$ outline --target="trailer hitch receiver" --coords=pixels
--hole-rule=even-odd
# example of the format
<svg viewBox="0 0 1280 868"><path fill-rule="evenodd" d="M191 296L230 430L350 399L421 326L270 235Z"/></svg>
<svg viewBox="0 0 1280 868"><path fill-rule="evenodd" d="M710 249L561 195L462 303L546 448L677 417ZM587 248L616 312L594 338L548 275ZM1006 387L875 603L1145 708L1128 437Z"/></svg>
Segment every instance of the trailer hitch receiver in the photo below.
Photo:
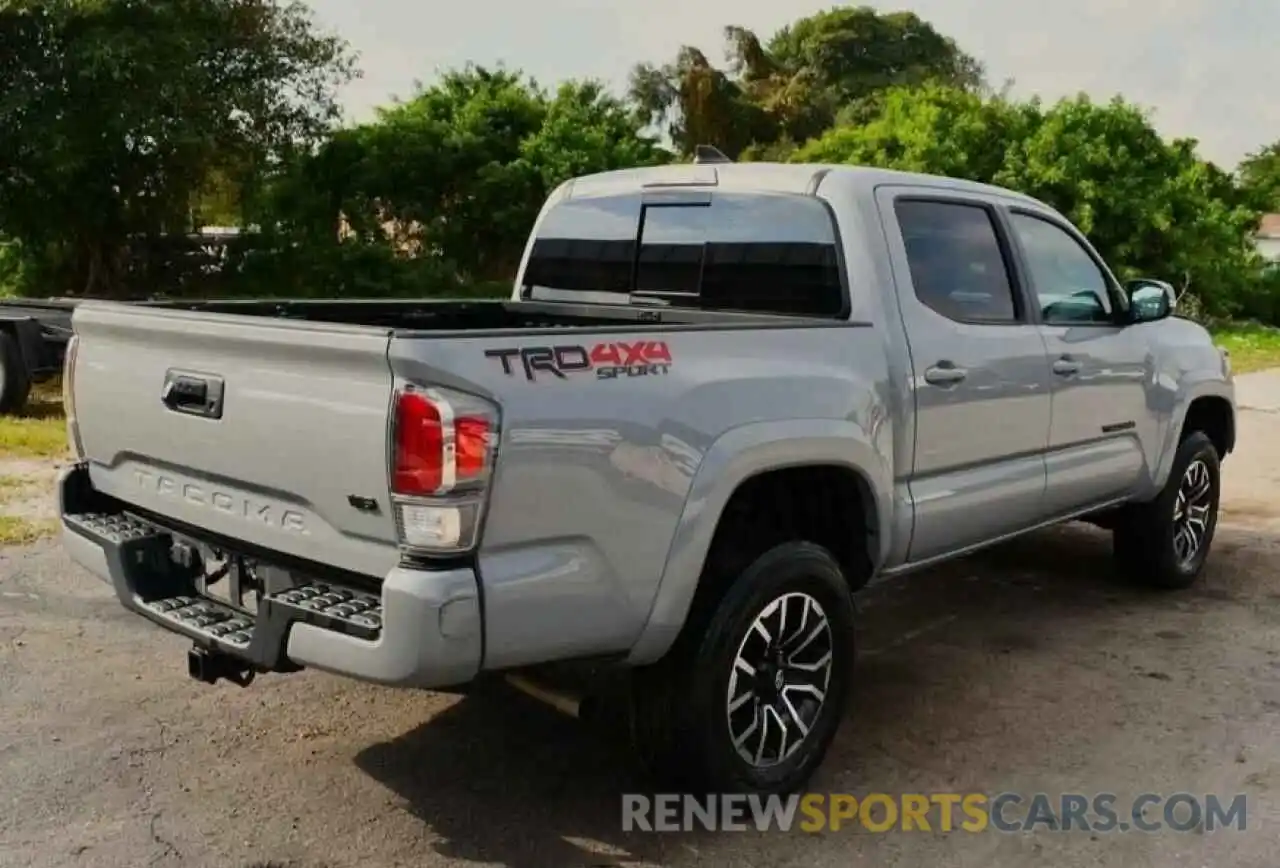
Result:
<svg viewBox="0 0 1280 868"><path fill-rule="evenodd" d="M226 654L193 646L188 653L188 674L195 680L212 685L222 678L241 687L248 687L254 680L255 672L251 664Z"/></svg>

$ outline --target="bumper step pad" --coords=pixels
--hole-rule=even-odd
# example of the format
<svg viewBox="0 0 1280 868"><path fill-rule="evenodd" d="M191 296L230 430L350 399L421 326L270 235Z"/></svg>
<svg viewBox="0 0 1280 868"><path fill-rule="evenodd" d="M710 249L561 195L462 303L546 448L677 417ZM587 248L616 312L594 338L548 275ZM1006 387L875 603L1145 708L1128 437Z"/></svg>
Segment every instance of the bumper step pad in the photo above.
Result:
<svg viewBox="0 0 1280 868"><path fill-rule="evenodd" d="M65 522L91 535L116 544L138 540L163 533L161 529L147 522L124 513L89 513L67 514L63 516Z"/></svg>
<svg viewBox="0 0 1280 868"><path fill-rule="evenodd" d="M376 638L380 634L382 625L382 608L380 596L369 593L318 582L298 586L272 595L267 598L274 605L288 608L311 616L307 619L315 623L368 639Z"/></svg>
<svg viewBox="0 0 1280 868"><path fill-rule="evenodd" d="M211 641L227 644L238 651L249 647L254 627L254 621L238 611L212 600L200 597L180 596L172 598L148 601L141 604L162 619L187 629L198 632Z"/></svg>

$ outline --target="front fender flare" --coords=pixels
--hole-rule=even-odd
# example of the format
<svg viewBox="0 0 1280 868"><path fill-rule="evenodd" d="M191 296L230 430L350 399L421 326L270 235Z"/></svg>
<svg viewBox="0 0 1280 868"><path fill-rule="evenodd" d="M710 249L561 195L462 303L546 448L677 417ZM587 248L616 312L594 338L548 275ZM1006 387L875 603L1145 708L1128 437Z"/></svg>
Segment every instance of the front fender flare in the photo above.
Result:
<svg viewBox="0 0 1280 868"><path fill-rule="evenodd" d="M797 419L753 423L737 427L720 436L704 454L689 488L646 624L626 659L629 664L640 665L658 660L674 642L689 611L718 522L733 493L747 480L763 472L806 465L827 464L843 466L859 474L870 494L875 524L875 550L871 552L873 566L883 562L889 541L887 530L891 526L892 454L878 449L863 428L847 420ZM876 434L889 442L889 432L883 429Z"/></svg>
<svg viewBox="0 0 1280 868"><path fill-rule="evenodd" d="M1170 414L1170 421L1162 442L1159 457L1151 477L1150 489L1143 493L1143 499L1154 497L1162 490L1170 475L1179 444L1181 432L1191 405L1197 399L1207 397L1224 399L1232 409L1233 416L1236 412L1234 386L1231 382L1214 379L1186 380L1180 385L1179 394ZM1232 419L1233 428L1236 420Z"/></svg>

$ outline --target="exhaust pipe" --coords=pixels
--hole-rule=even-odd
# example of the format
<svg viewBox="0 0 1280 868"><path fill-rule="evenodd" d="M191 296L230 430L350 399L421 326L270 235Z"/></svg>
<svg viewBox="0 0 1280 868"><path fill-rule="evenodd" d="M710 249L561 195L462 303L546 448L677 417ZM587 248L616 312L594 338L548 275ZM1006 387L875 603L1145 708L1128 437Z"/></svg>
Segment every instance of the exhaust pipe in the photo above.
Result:
<svg viewBox="0 0 1280 868"><path fill-rule="evenodd" d="M505 676L507 683L524 694L576 719L584 719L590 716L591 703L584 698L540 684L522 675L512 673Z"/></svg>

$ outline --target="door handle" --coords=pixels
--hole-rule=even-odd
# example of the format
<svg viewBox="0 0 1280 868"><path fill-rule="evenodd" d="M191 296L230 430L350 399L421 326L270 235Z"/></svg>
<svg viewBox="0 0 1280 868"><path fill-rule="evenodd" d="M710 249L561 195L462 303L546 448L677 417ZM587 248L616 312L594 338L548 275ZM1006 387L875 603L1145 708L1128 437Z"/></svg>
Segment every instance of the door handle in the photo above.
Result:
<svg viewBox="0 0 1280 868"><path fill-rule="evenodd" d="M1070 376L1078 373L1081 368L1081 364L1068 356L1064 356L1052 362L1052 370L1054 374L1062 376Z"/></svg>
<svg viewBox="0 0 1280 868"><path fill-rule="evenodd" d="M207 376L170 370L166 373L166 377L161 394L161 401L171 411L214 419L221 418L222 410L222 400L224 385L221 377Z"/></svg>
<svg viewBox="0 0 1280 868"><path fill-rule="evenodd" d="M957 384L967 378L967 370L957 367L949 361L942 361L927 369L924 374L925 381L930 384L944 387Z"/></svg>

